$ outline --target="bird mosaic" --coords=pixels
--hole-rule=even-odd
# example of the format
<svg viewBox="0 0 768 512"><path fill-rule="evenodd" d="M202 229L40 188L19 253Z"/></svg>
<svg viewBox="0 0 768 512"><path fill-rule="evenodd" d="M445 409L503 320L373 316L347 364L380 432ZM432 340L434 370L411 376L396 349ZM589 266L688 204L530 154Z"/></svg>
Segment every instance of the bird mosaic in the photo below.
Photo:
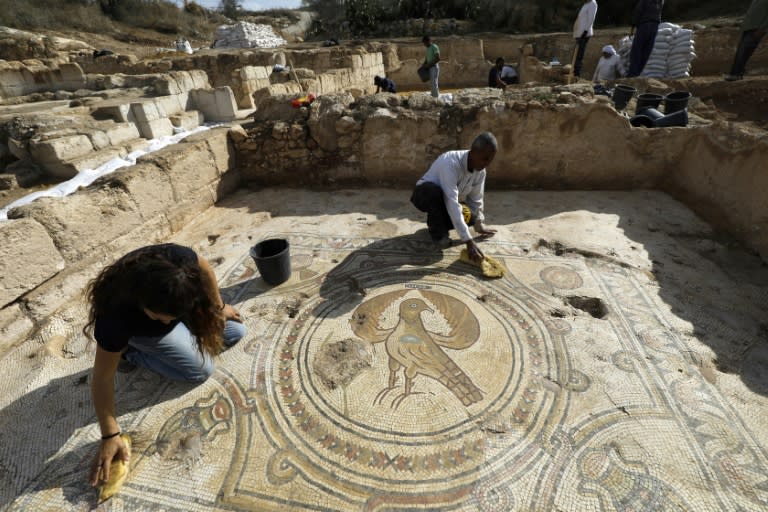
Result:
<svg viewBox="0 0 768 512"><path fill-rule="evenodd" d="M434 312L422 298L406 298L399 303L399 318L394 328L382 329L379 323L383 312L392 304L401 299L409 290L404 290L383 294L361 304L353 313L350 322L353 330L357 336L374 344L383 342L388 356L389 377L388 384L375 398L374 404L381 404L388 394L397 388L398 373L402 368L405 379L403 392L393 400L391 406L396 410L409 395L419 394L412 389L417 375L429 377L439 382L449 390L467 407L484 399L482 392L471 379L449 356L443 349L462 350L469 348L478 341L480 334L479 322L467 306L457 299L437 292L420 290L421 295L443 315L452 330L446 335L429 331L424 325L421 316L422 312Z"/></svg>

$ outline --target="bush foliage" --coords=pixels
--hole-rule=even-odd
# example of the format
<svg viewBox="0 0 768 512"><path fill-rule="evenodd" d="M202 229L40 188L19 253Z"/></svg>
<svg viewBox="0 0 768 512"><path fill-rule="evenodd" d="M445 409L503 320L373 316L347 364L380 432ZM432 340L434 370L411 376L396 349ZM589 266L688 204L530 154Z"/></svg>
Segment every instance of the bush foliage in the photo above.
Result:
<svg viewBox="0 0 768 512"><path fill-rule="evenodd" d="M451 18L474 21L481 30L500 30L516 32L555 31L569 31L583 0L382 0L303 0L304 5L318 12L325 25L331 27L343 24L355 35L375 34L377 25L409 18L423 18L428 19ZM733 0L726 2L719 0L677 0L665 2L664 18L671 21L679 21L718 15L740 15L745 12L751 0ZM634 0L599 0L597 24L604 26L629 24Z"/></svg>
<svg viewBox="0 0 768 512"><path fill-rule="evenodd" d="M95 32L109 32L113 27L112 21L117 21L139 28L151 29L164 33L182 34L194 36L211 34L217 22L221 20L220 16L205 9L194 2L190 2L186 9L181 9L171 0L58 0L55 9L51 7L51 0L0 0L0 24L21 29L71 29Z"/></svg>

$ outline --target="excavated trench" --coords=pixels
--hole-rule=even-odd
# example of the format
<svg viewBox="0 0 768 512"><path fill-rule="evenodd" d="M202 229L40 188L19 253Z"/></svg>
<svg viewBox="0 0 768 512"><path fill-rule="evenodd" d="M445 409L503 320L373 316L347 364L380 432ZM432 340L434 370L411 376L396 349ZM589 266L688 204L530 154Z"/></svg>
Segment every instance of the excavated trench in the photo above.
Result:
<svg viewBox="0 0 768 512"><path fill-rule="evenodd" d="M766 80L758 75L734 85L714 79L629 81L641 92L692 91L687 127L634 129L629 122L636 100L618 112L608 98L594 95L591 84L533 84L501 90L455 88L448 103L423 93L366 95L364 88L330 90L305 107L292 107L296 94L261 95L256 113L162 149L61 199L41 199L10 211L1 228L0 347L8 374L1 384L0 497L13 510L77 510L95 506L83 479L99 429L87 404L93 347L80 332L86 317L80 294L87 281L117 256L140 245L169 240L192 247L214 265L224 299L240 308L249 335L217 358L217 371L206 384L194 388L168 383L141 369L117 374L120 425L136 435L131 474L113 506L126 509L178 509L477 510L596 509L618 503L637 508L674 503L679 510L761 509L765 457L768 383L762 370L768 356L764 308L768 278L768 139L759 119ZM459 261L460 246L438 251L425 235L424 216L407 201L414 183L441 152L468 147L479 131L493 131L501 147L488 172L485 213L499 234L481 244L507 271L501 280L482 279L475 268ZM115 121L89 125L80 133L52 131L30 146L40 161L65 170L100 151L101 132L131 145L133 130ZM285 284L269 287L248 254L255 242L269 237L289 238L293 274ZM363 77L386 60L343 55ZM56 419L39 416L57 403ZM649 487L661 501L647 505ZM135 112L158 114L143 103Z"/></svg>

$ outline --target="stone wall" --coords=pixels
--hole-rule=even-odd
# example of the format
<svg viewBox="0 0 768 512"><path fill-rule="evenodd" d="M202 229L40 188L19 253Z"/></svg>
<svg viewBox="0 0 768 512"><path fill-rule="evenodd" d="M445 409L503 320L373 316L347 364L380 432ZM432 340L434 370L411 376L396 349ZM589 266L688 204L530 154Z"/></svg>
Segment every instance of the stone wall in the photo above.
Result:
<svg viewBox="0 0 768 512"><path fill-rule="evenodd" d="M360 99L354 104L352 96L322 97L307 109L289 109L287 101L276 98L236 142L244 179L255 185L286 186L379 186L411 188L438 154L448 150L467 147L478 132L489 130L496 134L501 150L489 170L488 184L493 188L554 189L619 189L658 188L673 193L706 219L741 239L768 258L768 178L762 169L768 156L768 144L760 134L750 133L723 122L710 123L700 119L687 128L647 129L632 127L605 98L592 98L590 84L569 86L545 87L505 92L490 89L458 92L450 106L421 93L406 99L395 95L381 94Z"/></svg>
<svg viewBox="0 0 768 512"><path fill-rule="evenodd" d="M240 184L240 174L237 170L228 128L219 128L190 136L181 143L140 158L136 165L119 170L64 198L43 198L9 211L9 221L0 222L0 329L0 353L8 350L53 313L71 301L79 300L88 280L118 255L137 247L165 239Z"/></svg>
<svg viewBox="0 0 768 512"><path fill-rule="evenodd" d="M38 60L31 59L22 61L0 61L0 100L13 97L27 95L43 91L53 91L57 90L72 91L84 88L86 84L86 77L80 66L74 63L62 63L49 66Z"/></svg>
<svg viewBox="0 0 768 512"><path fill-rule="evenodd" d="M435 39L441 50L441 58L448 62L441 63L440 81L443 88L468 87L481 87L486 85L488 70L497 57L503 57L509 63L519 63L523 46L530 43L533 48L533 55L542 61L548 62L555 56L564 64L571 63L574 41L571 33L552 33L550 34L508 35L496 34L471 38L448 37ZM729 71L741 33L737 27L713 27L695 30L694 34L697 57L692 65L692 76L719 75ZM425 48L419 40L401 40L396 42L399 59L403 62L387 67L387 72L396 82L401 90L422 89L426 86L418 79L415 71L424 59ZM584 62L584 77L590 80L599 59L602 47L608 43L618 48L619 40L628 34L626 29L613 29L601 30L598 26L587 47ZM768 68L768 45L761 45L750 60L749 69Z"/></svg>

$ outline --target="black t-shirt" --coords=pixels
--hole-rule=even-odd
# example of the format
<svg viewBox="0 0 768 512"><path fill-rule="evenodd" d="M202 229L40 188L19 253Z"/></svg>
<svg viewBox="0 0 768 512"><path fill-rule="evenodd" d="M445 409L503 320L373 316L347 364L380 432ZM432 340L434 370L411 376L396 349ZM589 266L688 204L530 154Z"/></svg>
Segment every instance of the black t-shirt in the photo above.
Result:
<svg viewBox="0 0 768 512"><path fill-rule="evenodd" d="M488 79L488 87L497 88L499 87L497 80L500 76L501 71L495 66L490 69Z"/></svg>
<svg viewBox="0 0 768 512"><path fill-rule="evenodd" d="M161 337L172 331L181 320L177 319L167 324L149 318L138 303L124 304L97 315L94 327L94 336L98 345L107 352L118 352L123 350L127 345L130 338L138 336ZM167 260L179 266L197 263L197 255L191 248L174 244L162 244L140 248L123 257L137 253L156 254L163 254Z"/></svg>

